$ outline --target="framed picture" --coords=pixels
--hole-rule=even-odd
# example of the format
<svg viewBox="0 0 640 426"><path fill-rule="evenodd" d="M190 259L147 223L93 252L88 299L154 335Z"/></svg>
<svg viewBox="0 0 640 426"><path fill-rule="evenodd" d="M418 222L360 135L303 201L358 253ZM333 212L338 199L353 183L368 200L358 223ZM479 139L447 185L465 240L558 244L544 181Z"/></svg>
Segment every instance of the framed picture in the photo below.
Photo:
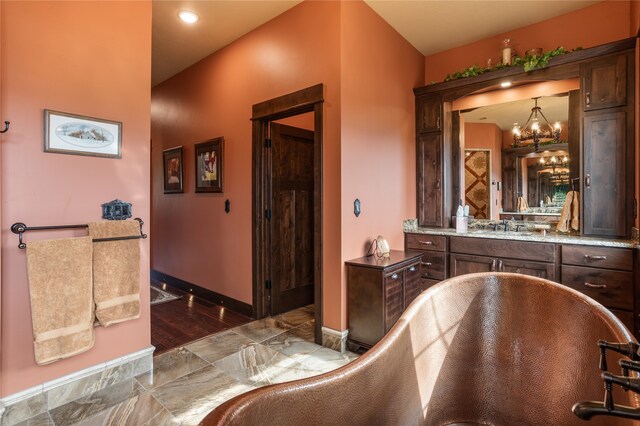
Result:
<svg viewBox="0 0 640 426"><path fill-rule="evenodd" d="M196 193L211 192L223 192L223 152L224 138L218 137L195 145L195 153Z"/></svg>
<svg viewBox="0 0 640 426"><path fill-rule="evenodd" d="M164 193L183 193L183 146L168 149L163 151L163 166L164 188Z"/></svg>
<svg viewBox="0 0 640 426"><path fill-rule="evenodd" d="M121 145L122 123L118 122L50 110L44 109L44 152L115 158L121 158Z"/></svg>

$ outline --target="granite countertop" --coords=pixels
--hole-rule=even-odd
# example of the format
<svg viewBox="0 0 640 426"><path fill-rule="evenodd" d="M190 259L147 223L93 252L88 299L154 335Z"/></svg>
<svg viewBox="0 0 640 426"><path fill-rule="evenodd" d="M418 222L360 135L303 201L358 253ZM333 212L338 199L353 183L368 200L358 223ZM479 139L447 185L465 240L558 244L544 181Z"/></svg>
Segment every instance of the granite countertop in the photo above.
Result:
<svg viewBox="0 0 640 426"><path fill-rule="evenodd" d="M499 214L504 215L512 215L516 216L517 215L522 216L526 215L531 216L558 216L558 217L562 214L559 212L554 213L552 212L502 212Z"/></svg>
<svg viewBox="0 0 640 426"><path fill-rule="evenodd" d="M415 233L432 235L453 236L476 238L502 239L511 240L554 243L598 246L607 247L630 248L640 247L638 243L632 240L604 239L605 238L584 237L577 235L573 235L561 234L554 231L547 231L547 235L544 237L540 231L533 232L529 231L521 232L499 230L495 231L483 229L471 229L466 233L456 233L455 228L426 228L417 226L417 220L413 219L404 221L404 233Z"/></svg>

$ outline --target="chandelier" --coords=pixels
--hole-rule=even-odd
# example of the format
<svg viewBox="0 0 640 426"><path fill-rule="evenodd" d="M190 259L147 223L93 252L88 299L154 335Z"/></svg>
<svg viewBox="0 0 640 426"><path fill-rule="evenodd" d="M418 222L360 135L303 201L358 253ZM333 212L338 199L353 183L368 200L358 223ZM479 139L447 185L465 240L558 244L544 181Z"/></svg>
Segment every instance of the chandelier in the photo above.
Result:
<svg viewBox="0 0 640 426"><path fill-rule="evenodd" d="M538 99L541 97L534 97L534 106L531 110L531 113L525 123L522 127L515 123L513 128L514 142L514 146L525 145L531 142L533 143L535 151L538 151L540 143L552 140L559 144L560 141L561 127L559 122L555 122L555 125L551 125L538 106ZM544 124L539 121L539 115L544 120Z"/></svg>

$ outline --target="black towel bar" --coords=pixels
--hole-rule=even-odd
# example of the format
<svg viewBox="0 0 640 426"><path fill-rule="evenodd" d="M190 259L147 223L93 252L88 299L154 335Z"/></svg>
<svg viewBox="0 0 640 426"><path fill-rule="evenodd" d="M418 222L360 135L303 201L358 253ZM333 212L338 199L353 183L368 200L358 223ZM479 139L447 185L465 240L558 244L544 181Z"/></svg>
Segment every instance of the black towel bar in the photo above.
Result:
<svg viewBox="0 0 640 426"><path fill-rule="evenodd" d="M27 231L48 230L83 228L87 228L89 224L71 225L41 226L35 227L27 227L24 223L18 222L11 225L11 231L14 233L19 235L19 240L18 249L25 249L26 245L23 241L23 233ZM140 230L140 235L133 236L113 237L93 239L93 242L115 241L119 240L142 239L146 239L148 235L143 233L142 228L144 223L140 218L133 219L139 222Z"/></svg>

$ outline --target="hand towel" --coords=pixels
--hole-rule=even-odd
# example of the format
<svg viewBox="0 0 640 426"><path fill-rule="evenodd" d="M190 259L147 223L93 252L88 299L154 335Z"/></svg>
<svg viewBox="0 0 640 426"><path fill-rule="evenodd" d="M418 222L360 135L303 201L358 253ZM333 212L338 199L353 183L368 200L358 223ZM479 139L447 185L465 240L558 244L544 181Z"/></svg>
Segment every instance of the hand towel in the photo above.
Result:
<svg viewBox="0 0 640 426"><path fill-rule="evenodd" d="M94 308L92 290L92 241L90 237L81 237L55 240L33 241L28 244L26 250L27 269L34 341L35 360L38 365L43 365L87 351L94 346L95 337L93 325L94 317Z"/></svg>
<svg viewBox="0 0 640 426"><path fill-rule="evenodd" d="M550 196L546 195L548 196L545 196L545 205L549 206L547 205L551 204L551 200Z"/></svg>
<svg viewBox="0 0 640 426"><path fill-rule="evenodd" d="M140 317L140 256L139 239L93 242L93 283L94 299L96 306L96 316L101 326L107 326ZM106 221L89 223L89 234L93 239L126 236L140 236L140 227L138 222L134 220L125 220L123 221Z"/></svg>
<svg viewBox="0 0 640 426"><path fill-rule="evenodd" d="M565 202L562 209L559 221L557 225L557 230L561 232L570 232L571 211L571 207L573 202L574 195L574 191L569 191L566 196Z"/></svg>
<svg viewBox="0 0 640 426"><path fill-rule="evenodd" d="M572 211L571 216L571 228L576 231L580 230L579 217L580 208L579 195L579 191L573 191L573 196L571 210Z"/></svg>

